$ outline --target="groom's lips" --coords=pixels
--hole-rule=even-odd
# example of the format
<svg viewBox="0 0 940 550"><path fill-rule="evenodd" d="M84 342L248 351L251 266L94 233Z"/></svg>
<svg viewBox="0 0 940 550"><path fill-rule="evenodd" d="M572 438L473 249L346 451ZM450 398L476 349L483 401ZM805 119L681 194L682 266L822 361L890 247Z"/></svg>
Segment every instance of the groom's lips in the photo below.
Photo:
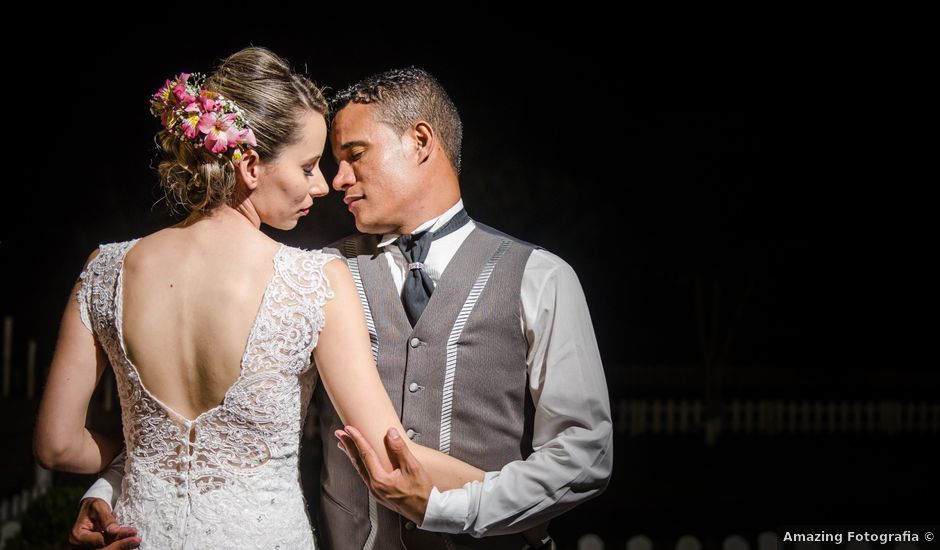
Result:
<svg viewBox="0 0 940 550"><path fill-rule="evenodd" d="M347 196L345 197L344 198L344 202L347 206L347 207L351 208L355 202L363 198L363 196Z"/></svg>

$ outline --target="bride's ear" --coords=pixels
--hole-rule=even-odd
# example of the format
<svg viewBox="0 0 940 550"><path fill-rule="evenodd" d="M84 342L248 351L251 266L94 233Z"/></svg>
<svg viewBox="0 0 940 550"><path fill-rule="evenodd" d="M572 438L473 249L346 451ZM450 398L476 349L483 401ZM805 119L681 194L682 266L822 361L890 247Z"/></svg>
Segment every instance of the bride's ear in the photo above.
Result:
<svg viewBox="0 0 940 550"><path fill-rule="evenodd" d="M253 190L257 187L261 168L260 163L260 158L257 152L249 149L244 152L241 160L235 164L236 176L245 186L249 190Z"/></svg>

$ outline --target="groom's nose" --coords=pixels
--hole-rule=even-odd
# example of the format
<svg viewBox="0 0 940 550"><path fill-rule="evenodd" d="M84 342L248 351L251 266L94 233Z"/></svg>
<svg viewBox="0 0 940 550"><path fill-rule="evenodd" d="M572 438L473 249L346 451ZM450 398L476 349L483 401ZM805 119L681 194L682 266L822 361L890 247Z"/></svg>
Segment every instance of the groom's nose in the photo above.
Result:
<svg viewBox="0 0 940 550"><path fill-rule="evenodd" d="M348 187L354 184L356 180L355 175L349 163L344 160L340 160L337 172L333 179L332 186L338 191L343 191Z"/></svg>

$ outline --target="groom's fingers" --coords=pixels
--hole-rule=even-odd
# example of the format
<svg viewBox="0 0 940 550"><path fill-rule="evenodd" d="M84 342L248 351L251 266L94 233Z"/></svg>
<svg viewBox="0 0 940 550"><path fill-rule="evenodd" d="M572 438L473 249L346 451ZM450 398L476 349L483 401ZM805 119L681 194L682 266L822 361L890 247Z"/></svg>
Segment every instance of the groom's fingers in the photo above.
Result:
<svg viewBox="0 0 940 550"><path fill-rule="evenodd" d="M385 445L389 455L390 460L394 468L400 469L406 474L410 474L415 471L415 466L419 464L417 460L408 448L404 440L395 428L390 428L387 433L384 439Z"/></svg>
<svg viewBox="0 0 940 550"><path fill-rule="evenodd" d="M86 498L82 500L78 518L69 535L69 543L74 548L105 548L112 550L123 548L133 548L139 545L140 540L136 535L136 530L131 527L121 527L117 522L109 504L99 498ZM105 547L105 543L120 539L112 544Z"/></svg>
<svg viewBox="0 0 940 550"><path fill-rule="evenodd" d="M369 474L363 462L356 445L351 436L343 430L338 430L334 433L340 441L339 446L345 453L358 473L365 483L369 483L370 479Z"/></svg>
<svg viewBox="0 0 940 550"><path fill-rule="evenodd" d="M360 456L368 471L373 481L382 480L388 473L377 457L376 453L369 443L365 438L355 427L347 426L344 430L352 437L357 448Z"/></svg>

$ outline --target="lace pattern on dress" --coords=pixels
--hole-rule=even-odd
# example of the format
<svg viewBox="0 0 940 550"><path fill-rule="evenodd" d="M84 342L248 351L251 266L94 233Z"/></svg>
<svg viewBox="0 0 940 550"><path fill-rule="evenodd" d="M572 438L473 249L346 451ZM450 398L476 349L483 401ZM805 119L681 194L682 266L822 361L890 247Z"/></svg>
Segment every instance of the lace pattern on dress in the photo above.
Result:
<svg viewBox="0 0 940 550"><path fill-rule="evenodd" d="M190 420L173 411L146 390L124 347L122 331L122 270L125 256L136 241L103 245L81 275L82 284L77 294L83 323L93 331L109 358L116 375L127 453L123 491L114 510L121 524L135 525L143 540L142 548L312 548L314 543L298 476L297 456L307 407L316 379L316 370L311 368L311 355L324 322L323 304L333 296L322 268L327 262L339 256L281 246L274 258L274 274L267 285L243 355L240 374L219 405Z"/></svg>

